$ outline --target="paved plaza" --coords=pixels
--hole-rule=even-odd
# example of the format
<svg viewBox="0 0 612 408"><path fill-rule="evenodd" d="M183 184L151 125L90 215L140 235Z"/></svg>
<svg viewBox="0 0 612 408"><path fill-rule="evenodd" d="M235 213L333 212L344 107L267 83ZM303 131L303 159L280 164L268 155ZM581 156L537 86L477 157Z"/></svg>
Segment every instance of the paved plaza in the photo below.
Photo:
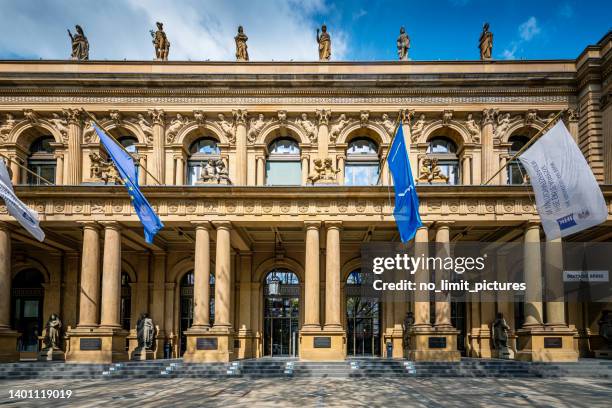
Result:
<svg viewBox="0 0 612 408"><path fill-rule="evenodd" d="M501 407L534 406L539 407L609 407L612 400L612 380L568 378L552 379L484 379L472 378L400 379L383 378L369 379L316 378L300 379L258 379L237 378L231 379L112 380L46 381L4 381L0 386L0 405L23 407L37 406L114 407L331 407L355 406L380 407L474 407L496 406ZM8 398L10 389L42 390L47 389L70 389L74 393L69 400L20 400Z"/></svg>

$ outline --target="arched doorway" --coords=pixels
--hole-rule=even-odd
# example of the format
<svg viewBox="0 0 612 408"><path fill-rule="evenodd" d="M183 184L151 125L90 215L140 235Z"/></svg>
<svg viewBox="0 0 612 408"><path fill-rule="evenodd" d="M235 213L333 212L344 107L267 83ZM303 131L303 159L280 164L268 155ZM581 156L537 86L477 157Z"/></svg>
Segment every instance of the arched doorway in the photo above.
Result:
<svg viewBox="0 0 612 408"><path fill-rule="evenodd" d="M182 356L186 350L186 345L187 343L185 333L193 324L193 311L194 305L193 298L194 276L194 272L190 271L183 276L180 283L180 321L179 328L180 350L180 355ZM209 306L210 320L210 325L214 325L214 304L215 282L214 276L211 272L209 281L210 285L210 302Z"/></svg>
<svg viewBox="0 0 612 408"><path fill-rule="evenodd" d="M30 352L37 353L39 344L38 336L42 335L43 325L43 306L44 290L43 285L44 279L41 273L35 269L25 269L17 274L13 279L12 288L12 327L21 334L18 343L18 350L21 352Z"/></svg>
<svg viewBox="0 0 612 408"><path fill-rule="evenodd" d="M276 269L266 274L264 288L264 340L263 344L265 356L297 356L299 345L299 311L300 289L299 280L296 274L290 271L282 269ZM270 293L270 286L276 279L279 284L279 293Z"/></svg>
<svg viewBox="0 0 612 408"><path fill-rule="evenodd" d="M346 281L345 291L346 297L347 339L347 356L381 356L381 337L381 315L380 300L377 298L363 296L363 274L359 269L350 273Z"/></svg>
<svg viewBox="0 0 612 408"><path fill-rule="evenodd" d="M127 273L123 272L121 275L121 296L120 313L120 317L121 325L124 330L130 330L131 326L131 300L132 302L131 293L130 278Z"/></svg>

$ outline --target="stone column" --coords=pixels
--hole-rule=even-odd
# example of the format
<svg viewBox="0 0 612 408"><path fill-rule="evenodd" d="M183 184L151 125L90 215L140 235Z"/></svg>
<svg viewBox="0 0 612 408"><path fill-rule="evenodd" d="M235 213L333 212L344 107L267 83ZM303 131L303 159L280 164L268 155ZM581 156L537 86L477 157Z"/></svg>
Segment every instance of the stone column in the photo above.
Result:
<svg viewBox="0 0 612 408"><path fill-rule="evenodd" d="M185 169L183 156L181 155L175 157L176 163L176 173L175 175L176 185L180 186L185 184L184 183Z"/></svg>
<svg viewBox="0 0 612 408"><path fill-rule="evenodd" d="M194 290L193 294L194 302L194 311L193 326L198 328L210 326L210 313L209 309L210 305L210 224L207 222L198 222L195 227L196 231L195 254L194 277Z"/></svg>
<svg viewBox="0 0 612 408"><path fill-rule="evenodd" d="M247 184L247 124L246 126L247 118L247 111L243 109L240 109L232 111L235 123L236 141L236 152L235 150L237 168L236 171L236 179L234 183L239 186Z"/></svg>
<svg viewBox="0 0 612 408"><path fill-rule="evenodd" d="M328 157L329 135L329 119L331 114L331 110L322 109L316 111L316 115L318 123L317 138L318 158L324 159Z"/></svg>
<svg viewBox="0 0 612 408"><path fill-rule="evenodd" d="M430 296L428 291L417 291L415 294L415 308L414 306L415 327L430 327ZM427 225L424 225L417 229L415 237L415 257L422 256L426 258L428 257L429 233ZM415 273L415 282L418 287L422 283L427 283L430 279L428 267L420 267Z"/></svg>
<svg viewBox="0 0 612 408"><path fill-rule="evenodd" d="M19 360L19 354L17 351L17 339L19 335L16 331L12 330L10 326L11 302L11 284L12 280L11 271L11 252L10 231L7 224L0 222L0 362L13 362Z"/></svg>
<svg viewBox="0 0 612 408"><path fill-rule="evenodd" d="M538 222L530 222L525 229L524 242L524 261L523 265L524 275L524 279L526 284L525 317L524 328L541 326L543 322L542 287L541 248L540 247L540 227Z"/></svg>
<svg viewBox="0 0 612 408"><path fill-rule="evenodd" d="M56 163L55 184L58 185L63 185L64 183L63 177L64 173L64 154L62 153L56 153L55 155Z"/></svg>
<svg viewBox="0 0 612 408"><path fill-rule="evenodd" d="M229 330L231 330L232 325L230 319L231 297L231 248L230 235L232 227L230 221L219 221L214 223L217 233L216 241L215 286L215 318L214 327Z"/></svg>
<svg viewBox="0 0 612 408"><path fill-rule="evenodd" d="M259 186L263 186L265 183L265 157L263 156L257 156L256 159L257 163L256 170L256 185Z"/></svg>
<svg viewBox="0 0 612 408"><path fill-rule="evenodd" d="M7 166L9 166L11 173L11 181L13 185L21 184L20 183L21 177L21 169L18 165L19 160L17 156L11 155L10 158L11 160L6 163Z"/></svg>
<svg viewBox="0 0 612 408"><path fill-rule="evenodd" d="M99 268L100 262L100 234L98 225L94 222L88 222L83 224L83 238L82 261L81 271L80 294L79 321L77 327L82 328L93 328L98 326L98 321L100 290L100 272Z"/></svg>
<svg viewBox="0 0 612 408"><path fill-rule="evenodd" d="M471 156L465 155L464 154L462 161L462 181L463 185L471 185L472 183L471 170L472 169L471 162Z"/></svg>
<svg viewBox="0 0 612 408"><path fill-rule="evenodd" d="M11 298L11 284L12 280L11 271L11 250L10 231L7 224L0 222L0 330L10 330Z"/></svg>
<svg viewBox="0 0 612 408"><path fill-rule="evenodd" d="M301 165L302 185L307 185L308 183L309 167L309 156L307 155L303 155L302 154L301 159L302 164Z"/></svg>
<svg viewBox="0 0 612 408"><path fill-rule="evenodd" d="M102 298L101 302L102 306L100 327L113 328L120 328L121 275L121 228L118 222L104 222L104 245L102 287Z"/></svg>
<svg viewBox="0 0 612 408"><path fill-rule="evenodd" d="M493 147L494 129L494 124L497 118L497 110L493 109L484 109L482 115L482 122L481 143L482 147L481 160L481 180L484 182L490 178L497 169L495 167L496 165Z"/></svg>
<svg viewBox="0 0 612 408"><path fill-rule="evenodd" d="M337 168L339 171L337 176L338 184L340 185L344 185L345 181L345 165L346 157L343 155L338 155L337 158Z"/></svg>
<svg viewBox="0 0 612 408"><path fill-rule="evenodd" d="M563 258L562 239L558 238L551 241L546 241L545 248L545 259L546 289L549 300L546 304L546 326L551 327L567 327L565 316L564 289L563 286Z"/></svg>
<svg viewBox="0 0 612 408"><path fill-rule="evenodd" d="M319 266L320 262L319 245L319 230L321 223L320 221L305 221L306 232L305 253L305 315L303 329L320 329L320 314L319 309L320 305L319 280Z"/></svg>
<svg viewBox="0 0 612 408"><path fill-rule="evenodd" d="M149 114L152 120L153 125L153 162L151 167L149 170L157 180L163 184L164 183L165 169L165 112L162 110L154 109L149 111Z"/></svg>
<svg viewBox="0 0 612 408"><path fill-rule="evenodd" d="M325 308L325 324L324 328L327 330L337 330L341 328L340 303L342 299L340 289L340 261L341 257L340 248L340 235L341 221L330 221L324 223L327 231L326 250L326 263Z"/></svg>
<svg viewBox="0 0 612 408"><path fill-rule="evenodd" d="M443 293L437 293L435 296L435 326L438 327L448 328L452 326L450 318L450 298L449 294ZM437 227L436 234L436 257L443 258L450 256L450 228L449 224L442 223ZM436 281L437 287L440 287L440 283L442 279L449 280L450 278L446 272L442 270L436 270Z"/></svg>
<svg viewBox="0 0 612 408"><path fill-rule="evenodd" d="M147 174L144 168L148 169L147 164L146 158L146 154L143 153L138 155L138 161L140 165L140 167L138 170L138 181L140 186L143 186L147 184Z"/></svg>
<svg viewBox="0 0 612 408"><path fill-rule="evenodd" d="M508 169L506 168L500 172L499 177L499 183L500 185L504 185L508 184ZM500 168L506 165L508 158L506 155L501 155L500 158L499 164Z"/></svg>
<svg viewBox="0 0 612 408"><path fill-rule="evenodd" d="M76 109L67 109L63 111L68 123L68 155L67 162L68 168L67 177L65 181L67 185L79 185L82 181L82 151L81 147L82 135L82 114L80 110Z"/></svg>
<svg viewBox="0 0 612 408"><path fill-rule="evenodd" d="M251 314L257 312L251 308L251 299L252 295L251 282L252 256L251 252L246 252L242 251L239 255L240 262L239 263L240 270L239 283L239 292L238 297L239 301L238 322L238 338L240 342L239 353L238 358L250 358L254 357L253 346L253 333L251 325Z"/></svg>

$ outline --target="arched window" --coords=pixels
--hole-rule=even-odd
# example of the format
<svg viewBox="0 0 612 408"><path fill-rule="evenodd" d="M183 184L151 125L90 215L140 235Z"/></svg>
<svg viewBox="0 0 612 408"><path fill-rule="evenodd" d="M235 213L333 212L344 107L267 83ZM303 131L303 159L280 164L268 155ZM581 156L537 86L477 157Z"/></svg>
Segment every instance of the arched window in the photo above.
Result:
<svg viewBox="0 0 612 408"><path fill-rule="evenodd" d="M294 139L283 137L272 142L269 146L269 155L266 164L266 185L301 185L301 170L300 149L298 144Z"/></svg>
<svg viewBox="0 0 612 408"><path fill-rule="evenodd" d="M211 138L200 138L193 143L190 147L189 152L188 167L187 171L188 177L187 181L189 185L195 185L199 178L203 163L203 161L211 159L220 159L220 149L217 141Z"/></svg>
<svg viewBox="0 0 612 408"><path fill-rule="evenodd" d="M354 186L365 186L377 184L380 170L380 165L378 153L378 146L371 140L367 138L356 138L349 143L346 156L345 173L345 185Z"/></svg>
<svg viewBox="0 0 612 408"><path fill-rule="evenodd" d="M122 328L126 330L130 330L131 320L131 293L130 278L128 274L122 271L121 278L121 294L120 315L120 319Z"/></svg>
<svg viewBox="0 0 612 408"><path fill-rule="evenodd" d="M298 356L299 340L298 336L299 328L299 314L300 292L299 280L296 274L290 271L282 269L276 269L268 273L265 278L264 293L264 320L263 324L264 332L264 355L277 356ZM280 293L274 294L270 294L270 283L274 281L280 282Z"/></svg>
<svg viewBox="0 0 612 408"><path fill-rule="evenodd" d="M37 269L27 269L18 273L14 278L12 282L12 289L11 293L12 301L11 327L15 329L20 335L18 342L18 350L22 352L34 352L38 351L39 340L38 337L42 335L44 324L43 308L44 300L43 276Z"/></svg>
<svg viewBox="0 0 612 408"><path fill-rule="evenodd" d="M54 156L54 149L51 144L55 139L51 136L42 136L34 141L30 147L30 154L28 158L28 169L37 175L55 184L56 164L56 160ZM30 173L28 173L28 184L33 185L45 184L42 180Z"/></svg>
<svg viewBox="0 0 612 408"><path fill-rule="evenodd" d="M137 146L138 141L135 137L129 136L123 136L118 139L118 140L121 145L130 153L137 153Z"/></svg>
<svg viewBox="0 0 612 408"><path fill-rule="evenodd" d="M523 166L517 159L508 164L507 168L508 174L508 184L515 185L525 184L527 181L527 174ZM509 155L513 156L522 148L528 143L529 139L527 136L519 135L513 135L508 140L511 145L509 149Z"/></svg>
<svg viewBox="0 0 612 408"><path fill-rule="evenodd" d="M442 174L448 179L447 183L455 185L459 183L459 159L457 153L458 149L455 143L448 139L443 137L434 137L429 142L427 153L428 159L437 159L437 166ZM437 170L432 168L433 171Z"/></svg>

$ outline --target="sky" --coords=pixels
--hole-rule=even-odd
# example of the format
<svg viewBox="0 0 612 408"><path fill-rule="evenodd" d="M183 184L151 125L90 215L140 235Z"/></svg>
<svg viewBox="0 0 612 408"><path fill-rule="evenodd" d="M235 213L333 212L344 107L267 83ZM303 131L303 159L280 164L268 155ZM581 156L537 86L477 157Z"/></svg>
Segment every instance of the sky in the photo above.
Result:
<svg viewBox="0 0 612 408"><path fill-rule="evenodd" d="M350 61L395 60L397 56L396 40L401 26L405 26L411 40L410 59L415 60L473 60L479 58L478 39L484 21L489 22L494 36L493 59L575 59L587 45L594 44L612 27L612 8L609 0L533 0L529 1L441 0L431 1L349 0L127 0L0 0L0 59L67 59L70 55L70 43L66 29L74 30L74 24L81 24L90 43L90 60L152 60L154 53L149 31L155 28L155 21L161 21L171 44L169 60L235 60L234 38L238 24L243 26L247 35L250 58L255 61L317 60L316 28L326 23L332 39L332 60Z"/></svg>

